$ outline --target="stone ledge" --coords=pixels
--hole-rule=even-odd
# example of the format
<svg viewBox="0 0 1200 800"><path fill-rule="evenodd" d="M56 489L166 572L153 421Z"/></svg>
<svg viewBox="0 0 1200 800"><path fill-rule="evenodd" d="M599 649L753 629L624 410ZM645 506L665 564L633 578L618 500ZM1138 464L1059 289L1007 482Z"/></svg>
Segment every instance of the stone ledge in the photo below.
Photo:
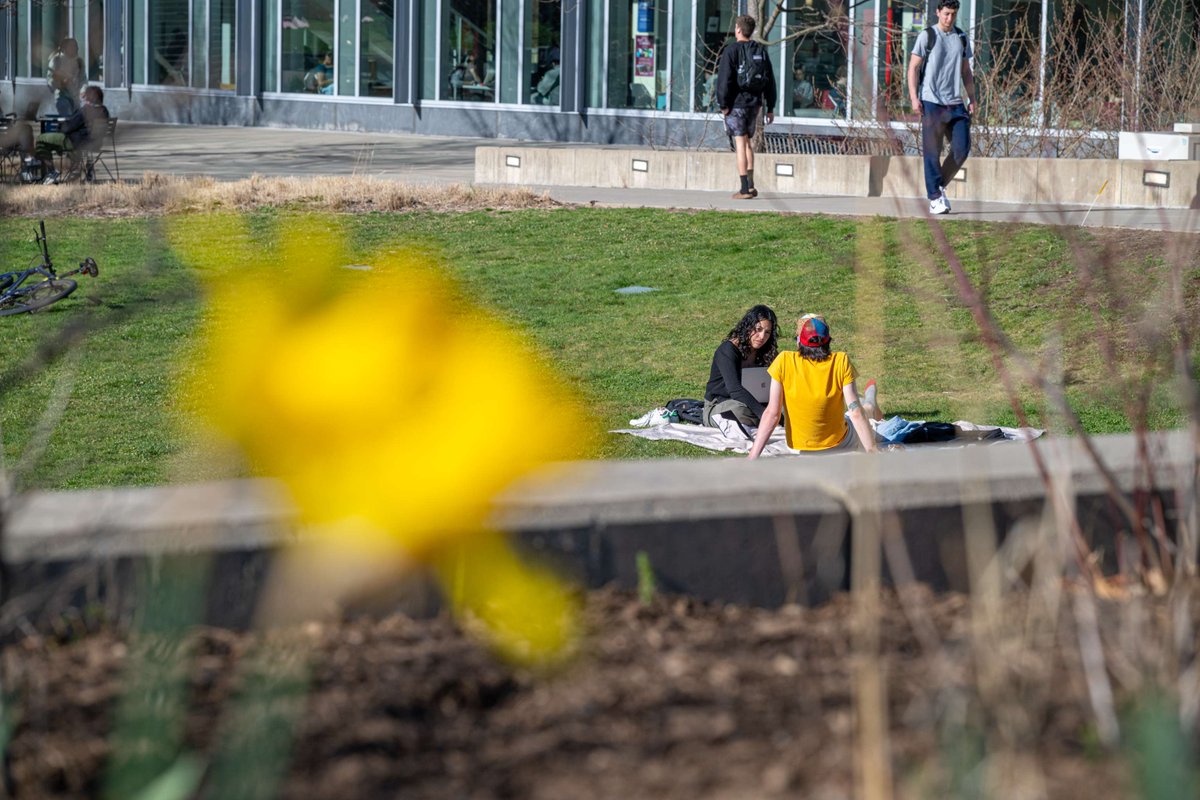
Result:
<svg viewBox="0 0 1200 800"><path fill-rule="evenodd" d="M941 588L969 589L964 546L971 521L991 520L987 535L999 540L1046 519L1045 491L1032 454L1036 450L1076 504L1090 545L1101 548L1110 567L1124 523L1114 515L1104 482L1077 441L1045 439L1032 444L1007 443L951 449L916 449L873 456L861 454L748 462L732 459L580 462L556 465L512 487L497 502L493 522L576 577L583 585L637 585L636 553L648 552L663 589L715 600L771 606L791 600L816 604L848 586L852 511L880 512L903 538L916 578ZM91 569L89 595L64 582L64 604L94 602L95 596L122 596L119 606L129 609L154 570L148 567L170 558L212 559L210 612L225 624L248 623L275 552L304 537L284 492L271 480L245 480L167 487L29 493L18 498L8 520L5 554L13 568L15 593L41 591L81 569ZM1189 434L1179 431L1150 436L1155 494L1162 499L1169 523L1175 518L1176 490L1187 487L1195 454ZM1132 490L1140 474L1135 437L1129 435L1098 436L1094 441L1123 492ZM782 548L795 553L794 575L781 560ZM420 611L432 607L420 592Z"/></svg>
<svg viewBox="0 0 1200 800"><path fill-rule="evenodd" d="M1193 208L1200 199L1200 161L1143 161L1103 159L971 158L946 191L951 199L1065 206L1096 204L1096 208ZM488 184L663 189L713 191L729 187L733 154L711 151L652 150L616 147L524 147L482 146L475 148L475 183ZM758 153L755 157L756 186L763 192L861 197L925 198L921 158L916 156L855 156Z"/></svg>

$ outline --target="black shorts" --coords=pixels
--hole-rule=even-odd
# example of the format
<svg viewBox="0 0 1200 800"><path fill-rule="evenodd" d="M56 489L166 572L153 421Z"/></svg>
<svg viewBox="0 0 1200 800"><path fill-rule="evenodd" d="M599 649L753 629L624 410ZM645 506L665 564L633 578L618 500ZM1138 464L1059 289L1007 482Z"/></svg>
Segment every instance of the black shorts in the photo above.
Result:
<svg viewBox="0 0 1200 800"><path fill-rule="evenodd" d="M731 109L729 114L725 116L725 126L727 134L734 137L743 136L752 137L755 133L760 106L744 108L735 107Z"/></svg>

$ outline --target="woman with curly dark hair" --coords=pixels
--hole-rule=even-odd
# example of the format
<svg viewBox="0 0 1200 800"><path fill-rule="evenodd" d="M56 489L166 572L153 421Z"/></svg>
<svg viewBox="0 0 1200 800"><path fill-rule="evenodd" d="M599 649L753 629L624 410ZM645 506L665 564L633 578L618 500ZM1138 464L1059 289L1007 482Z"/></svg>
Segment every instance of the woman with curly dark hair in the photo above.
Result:
<svg viewBox="0 0 1200 800"><path fill-rule="evenodd" d="M706 427L723 427L717 418L751 427L757 427L765 407L742 383L743 368L769 366L778 353L776 335L777 319L772 309L765 305L756 305L750 309L733 328L717 348L713 357L709 380L706 388L703 420Z"/></svg>

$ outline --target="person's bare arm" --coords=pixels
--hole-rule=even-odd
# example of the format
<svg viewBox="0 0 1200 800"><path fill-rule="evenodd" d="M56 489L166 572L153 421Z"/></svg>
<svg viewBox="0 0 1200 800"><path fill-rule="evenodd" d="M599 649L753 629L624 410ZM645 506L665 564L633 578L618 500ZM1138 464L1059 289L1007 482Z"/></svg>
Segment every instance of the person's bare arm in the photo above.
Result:
<svg viewBox="0 0 1200 800"><path fill-rule="evenodd" d="M874 433L863 411L858 395L855 383L852 382L843 387L843 393L851 423L852 423L865 452L876 452L877 448L874 439Z"/></svg>
<svg viewBox="0 0 1200 800"><path fill-rule="evenodd" d="M772 378L768 404L760 420L754 444L748 454L748 459L755 459L760 455L773 431L779 422L782 405L782 385L776 380Z"/></svg>
<svg viewBox="0 0 1200 800"><path fill-rule="evenodd" d="M966 107L969 114L973 114L975 109L975 87L973 79L973 73L968 59L965 56L962 60L962 77L963 87L967 97Z"/></svg>
<svg viewBox="0 0 1200 800"><path fill-rule="evenodd" d="M923 112L919 97L919 78L920 66L924 59L914 53L911 55L907 73L910 101L913 110L919 113Z"/></svg>

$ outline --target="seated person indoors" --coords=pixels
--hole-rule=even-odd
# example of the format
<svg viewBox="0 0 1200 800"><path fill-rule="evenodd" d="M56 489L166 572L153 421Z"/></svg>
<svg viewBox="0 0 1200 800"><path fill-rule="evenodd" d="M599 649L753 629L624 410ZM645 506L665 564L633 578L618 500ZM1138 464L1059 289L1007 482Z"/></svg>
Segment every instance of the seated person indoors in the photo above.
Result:
<svg viewBox="0 0 1200 800"><path fill-rule="evenodd" d="M35 148L38 158L49 164L55 154L64 153L69 157L72 172L78 169L81 151L99 143L104 135L109 113L103 102L104 97L102 89L97 86L90 85L84 89L80 108L64 121L59 131L40 134L37 138ZM57 171L51 170L47 177L47 182L56 182L59 177Z"/></svg>
<svg viewBox="0 0 1200 800"><path fill-rule="evenodd" d="M750 427L758 426L765 408L742 384L741 377L743 368L752 366L765 367L770 365L778 353L776 337L777 319L772 309L764 305L756 305L748 311L716 349L713 357L709 380L706 388L703 421L707 427L722 427L714 418L721 416Z"/></svg>
<svg viewBox="0 0 1200 800"><path fill-rule="evenodd" d="M769 400L748 458L753 459L760 455L783 410L785 418L786 441L790 448L808 453L850 452L860 446L868 452L876 451L874 434L867 418L881 419L882 415L874 403L874 382L867 384L867 407L860 402L855 383L856 372L846 353L830 351L831 333L823 317L809 314L797 322L797 341L799 352L782 352L768 368L771 380Z"/></svg>
<svg viewBox="0 0 1200 800"><path fill-rule="evenodd" d="M327 52L322 56L321 63L316 66L313 71L316 86L318 93L330 95L334 94L334 71L333 58L331 52Z"/></svg>

